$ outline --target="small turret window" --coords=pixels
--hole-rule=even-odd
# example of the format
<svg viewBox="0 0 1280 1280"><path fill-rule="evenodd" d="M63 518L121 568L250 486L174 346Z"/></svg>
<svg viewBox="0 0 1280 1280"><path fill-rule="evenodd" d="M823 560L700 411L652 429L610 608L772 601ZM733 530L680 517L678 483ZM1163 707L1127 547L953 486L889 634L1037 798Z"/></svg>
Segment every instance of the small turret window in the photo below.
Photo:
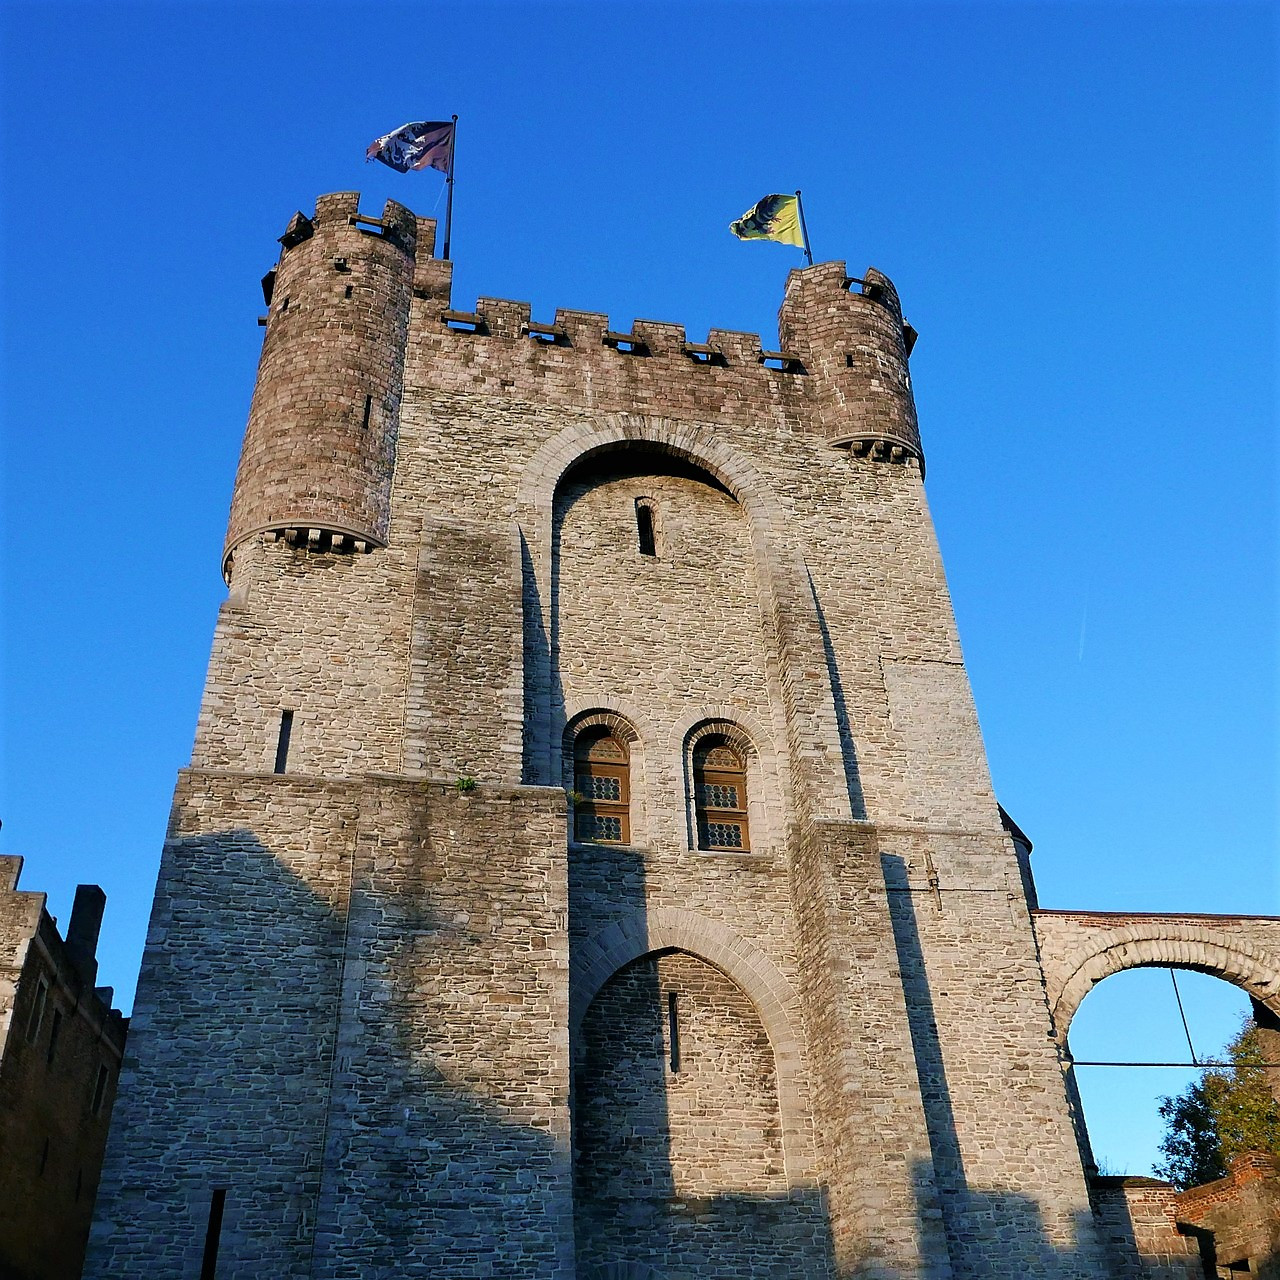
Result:
<svg viewBox="0 0 1280 1280"><path fill-rule="evenodd" d="M700 741L694 751L695 804L699 849L749 850L749 840L745 760L722 735L712 735Z"/></svg>
<svg viewBox="0 0 1280 1280"><path fill-rule="evenodd" d="M581 842L627 844L630 839L629 808L630 804L629 757L625 744L606 730L586 731L576 739L574 750L575 774L575 836Z"/></svg>

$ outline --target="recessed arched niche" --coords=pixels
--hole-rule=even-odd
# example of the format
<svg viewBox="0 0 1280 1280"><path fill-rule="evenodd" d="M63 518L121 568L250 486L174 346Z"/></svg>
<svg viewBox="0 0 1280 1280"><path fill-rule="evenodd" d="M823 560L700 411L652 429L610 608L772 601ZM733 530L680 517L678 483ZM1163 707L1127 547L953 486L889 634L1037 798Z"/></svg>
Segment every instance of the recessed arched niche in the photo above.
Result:
<svg viewBox="0 0 1280 1280"><path fill-rule="evenodd" d="M642 708L653 742L667 743L692 706L731 705L766 724L772 719L758 575L749 516L735 496L710 473L686 459L639 442L627 442L585 456L565 471L556 487L553 505L549 649L552 712L565 722L565 709L591 701ZM680 760L650 761L650 834L656 842L687 845Z"/></svg>
<svg viewBox="0 0 1280 1280"><path fill-rule="evenodd" d="M606 1263L657 1267L660 1274L714 1275L724 1280L765 1280L829 1274L829 1227L819 1191L788 1185L777 1064L765 1027L751 998L719 968L691 952L672 949L646 954L622 966L603 984L587 1008L573 1044L573 1138L576 1253L580 1275Z"/></svg>

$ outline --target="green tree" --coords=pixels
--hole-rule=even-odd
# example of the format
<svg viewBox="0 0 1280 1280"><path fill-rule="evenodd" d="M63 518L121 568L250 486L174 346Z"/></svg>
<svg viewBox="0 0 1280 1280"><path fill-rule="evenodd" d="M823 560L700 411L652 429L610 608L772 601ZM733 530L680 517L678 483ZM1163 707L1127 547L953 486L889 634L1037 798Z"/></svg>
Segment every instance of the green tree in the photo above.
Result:
<svg viewBox="0 0 1280 1280"><path fill-rule="evenodd" d="M1167 1128L1160 1145L1164 1158L1156 1167L1156 1174L1182 1189L1224 1177L1232 1160L1248 1151L1259 1151L1280 1157L1280 1105L1270 1087L1264 1046L1257 1028L1248 1020L1240 1032L1228 1043L1223 1061L1178 1095L1162 1098L1158 1111Z"/></svg>

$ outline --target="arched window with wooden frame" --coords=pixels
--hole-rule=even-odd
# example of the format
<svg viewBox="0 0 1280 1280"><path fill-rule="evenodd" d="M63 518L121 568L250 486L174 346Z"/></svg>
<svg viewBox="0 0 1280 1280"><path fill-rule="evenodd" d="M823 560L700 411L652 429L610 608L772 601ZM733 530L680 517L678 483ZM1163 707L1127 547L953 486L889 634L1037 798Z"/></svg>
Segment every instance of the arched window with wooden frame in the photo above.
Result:
<svg viewBox="0 0 1280 1280"><path fill-rule="evenodd" d="M578 842L627 844L630 840L630 763L627 745L606 728L584 730L574 741L575 836Z"/></svg>
<svg viewBox="0 0 1280 1280"><path fill-rule="evenodd" d="M723 735L713 734L699 740L693 750L693 767L698 848L708 850L749 850L746 762L739 750Z"/></svg>

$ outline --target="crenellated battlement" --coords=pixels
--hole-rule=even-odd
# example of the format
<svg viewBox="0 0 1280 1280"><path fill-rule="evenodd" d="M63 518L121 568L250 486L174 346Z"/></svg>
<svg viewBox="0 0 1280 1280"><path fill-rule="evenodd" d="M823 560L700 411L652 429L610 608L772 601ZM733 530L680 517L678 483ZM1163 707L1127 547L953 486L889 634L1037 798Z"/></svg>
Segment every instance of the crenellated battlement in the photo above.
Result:
<svg viewBox="0 0 1280 1280"><path fill-rule="evenodd" d="M295 212L280 238L281 258L263 281L266 334L224 552L224 570L229 576L236 545L253 536L277 537L313 550L373 550L386 544L402 395L409 377L412 391L480 396L487 403L515 402L645 414L702 422L777 422L793 432L814 434L865 459L924 467L907 364L914 339L891 281L873 268L852 278L841 261L791 271L779 313L780 349L765 349L759 334L713 327L703 341L692 341L682 324L641 319L617 328L607 314L559 307L550 319L534 318L529 302L483 296L465 310L452 299L452 262L435 258L436 223L389 199L379 218L360 213L358 192L321 195L311 216Z"/></svg>
<svg viewBox="0 0 1280 1280"><path fill-rule="evenodd" d="M558 308L551 319L535 319L529 302L481 296L470 310L455 305L451 287L452 263L436 260L417 265L410 339L417 376L428 386L447 391L572 404L605 410L650 410L671 417L711 419L734 415L782 417L799 429L815 426L834 443L867 458L918 465L922 458L906 366L916 332L904 324L893 283L872 267L860 278L848 276L844 262L830 262L792 273L778 320L783 340L778 350L766 349L758 333L712 328L703 342L692 341L681 323L636 319L627 328L616 327L608 314Z"/></svg>

